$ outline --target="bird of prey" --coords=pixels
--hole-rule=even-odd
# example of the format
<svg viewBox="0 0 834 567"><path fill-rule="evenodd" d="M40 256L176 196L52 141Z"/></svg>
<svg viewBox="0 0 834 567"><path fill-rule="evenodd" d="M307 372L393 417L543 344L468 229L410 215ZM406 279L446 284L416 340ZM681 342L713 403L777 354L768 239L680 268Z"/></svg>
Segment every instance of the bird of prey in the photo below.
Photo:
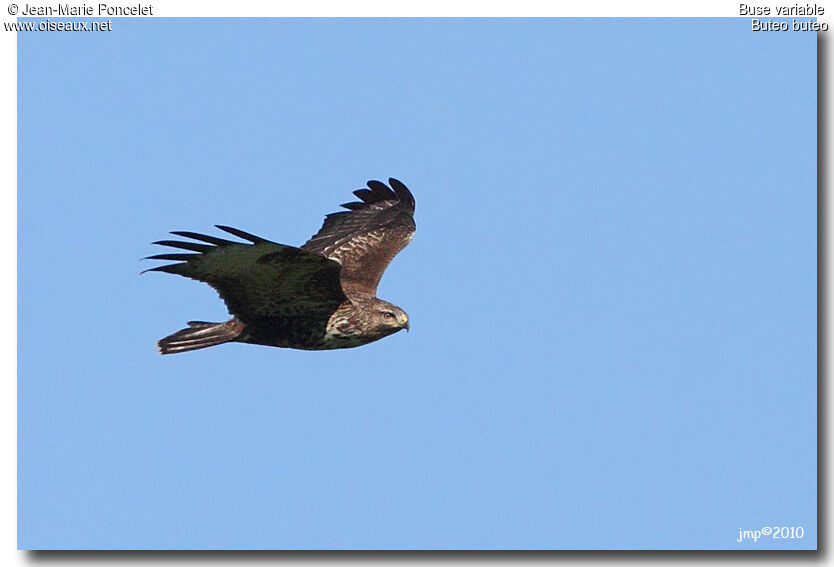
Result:
<svg viewBox="0 0 834 567"><path fill-rule="evenodd" d="M387 185L379 181L368 181L367 187L353 192L361 200L342 204L347 210L327 215L320 230L301 247L276 243L234 228L218 225L219 229L247 242L239 242L193 232L177 231L170 233L190 240L164 240L153 243L192 252L153 255L146 259L177 261L147 270L171 273L207 283L218 291L233 318L225 322L191 321L186 328L159 340L157 344L161 354L179 353L231 342L237 342L309 350L348 348L364 345L409 327L408 316L403 309L376 297L377 286L384 271L395 255L409 243L416 229L414 220L415 200L404 183L392 178Z"/></svg>

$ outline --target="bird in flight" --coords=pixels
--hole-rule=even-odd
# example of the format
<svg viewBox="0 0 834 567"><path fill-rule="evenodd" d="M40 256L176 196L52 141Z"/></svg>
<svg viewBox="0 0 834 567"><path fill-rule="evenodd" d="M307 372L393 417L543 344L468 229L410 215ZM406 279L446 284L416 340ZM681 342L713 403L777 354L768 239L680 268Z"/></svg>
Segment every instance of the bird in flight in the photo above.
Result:
<svg viewBox="0 0 834 567"><path fill-rule="evenodd" d="M161 354L179 353L231 342L237 342L309 350L321 350L358 347L410 327L404 309L376 297L377 286L384 271L395 255L409 243L416 229L414 220L415 200L404 183L392 178L387 185L379 181L368 181L367 187L353 192L361 200L342 204L348 210L329 214L318 232L300 247L279 244L231 227L216 225L219 229L247 242L240 242L192 232L178 231L170 233L190 240L161 240L153 243L191 252L158 254L145 259L177 261L146 270L171 273L207 283L217 290L233 318L225 322L190 321L188 327L159 340L157 344Z"/></svg>

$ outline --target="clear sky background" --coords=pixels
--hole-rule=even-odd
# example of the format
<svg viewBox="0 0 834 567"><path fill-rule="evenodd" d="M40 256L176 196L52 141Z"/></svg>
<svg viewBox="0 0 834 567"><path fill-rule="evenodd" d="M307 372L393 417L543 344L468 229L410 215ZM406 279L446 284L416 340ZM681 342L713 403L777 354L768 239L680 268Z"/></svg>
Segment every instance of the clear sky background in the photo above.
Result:
<svg viewBox="0 0 834 567"><path fill-rule="evenodd" d="M749 20L233 20L116 20L108 33L19 33L19 546L23 548L318 548L807 549L816 547L816 38L812 33L751 33ZM162 358L154 343L192 319L225 320L225 306L208 286L168 274L138 274L152 264L138 259L163 250L148 244L174 229L213 233L213 224L228 224L282 243L301 245L366 179L402 179L416 195L418 233L381 280L379 295L409 311L412 330L354 350L306 352L236 344ZM804 539L737 541L739 532L769 526L803 526Z"/></svg>

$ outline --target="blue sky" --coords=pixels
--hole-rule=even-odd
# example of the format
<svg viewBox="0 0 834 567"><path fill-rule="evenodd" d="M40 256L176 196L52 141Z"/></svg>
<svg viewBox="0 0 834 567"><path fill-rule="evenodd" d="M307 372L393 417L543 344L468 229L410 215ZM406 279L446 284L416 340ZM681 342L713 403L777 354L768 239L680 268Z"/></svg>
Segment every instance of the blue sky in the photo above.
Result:
<svg viewBox="0 0 834 567"><path fill-rule="evenodd" d="M116 19L110 33L22 33L18 35L19 275L19 547L24 548L218 548L807 549L816 547L816 36L802 33L752 33L747 19L449 20ZM226 309L210 287L166 274L138 274L169 230L209 231L223 223L284 243L301 245L365 180L392 176L406 182L416 197L418 234L387 270L378 294L409 311L412 330L355 350L307 352L233 344L177 356L158 356L154 342L191 320L224 320ZM738 541L739 529L802 525L804 539Z"/></svg>

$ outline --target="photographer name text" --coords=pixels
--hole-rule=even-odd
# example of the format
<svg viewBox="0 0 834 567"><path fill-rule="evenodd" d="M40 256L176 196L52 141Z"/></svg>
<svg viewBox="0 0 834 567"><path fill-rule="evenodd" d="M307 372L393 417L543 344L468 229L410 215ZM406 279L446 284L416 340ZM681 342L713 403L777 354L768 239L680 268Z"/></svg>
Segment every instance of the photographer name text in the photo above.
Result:
<svg viewBox="0 0 834 567"><path fill-rule="evenodd" d="M103 3L95 4L80 4L76 5L66 3L54 5L35 5L25 4L22 10L17 15L25 17L40 16L86 16L90 17L103 16L153 16L153 6L140 4L126 6L122 5L112 5Z"/></svg>

